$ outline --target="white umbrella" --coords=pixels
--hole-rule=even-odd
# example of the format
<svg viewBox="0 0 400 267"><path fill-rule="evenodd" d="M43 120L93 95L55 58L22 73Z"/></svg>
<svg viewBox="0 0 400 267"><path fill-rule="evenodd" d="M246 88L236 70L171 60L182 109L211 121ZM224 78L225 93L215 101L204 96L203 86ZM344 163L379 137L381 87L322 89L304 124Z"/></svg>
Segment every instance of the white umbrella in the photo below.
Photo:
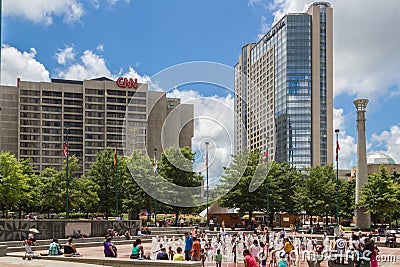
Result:
<svg viewBox="0 0 400 267"><path fill-rule="evenodd" d="M37 234L40 233L37 229L33 228L29 229L29 233L30 232Z"/></svg>

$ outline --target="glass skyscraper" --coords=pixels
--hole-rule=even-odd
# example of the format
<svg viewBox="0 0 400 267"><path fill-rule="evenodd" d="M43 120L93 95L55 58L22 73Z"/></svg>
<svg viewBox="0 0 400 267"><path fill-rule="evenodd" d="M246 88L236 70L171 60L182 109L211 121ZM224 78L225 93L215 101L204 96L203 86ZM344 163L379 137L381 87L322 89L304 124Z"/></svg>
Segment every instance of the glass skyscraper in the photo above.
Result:
<svg viewBox="0 0 400 267"><path fill-rule="evenodd" d="M332 9L330 4L326 2L318 2L312 4L305 13L299 13L287 14L271 28L272 29L256 43L251 43L244 46L238 62L235 66L235 138L236 152L240 152L244 149L268 151L268 159L280 162L284 161L299 168L332 163L333 159L333 111L332 100L333 96L332 19Z"/></svg>

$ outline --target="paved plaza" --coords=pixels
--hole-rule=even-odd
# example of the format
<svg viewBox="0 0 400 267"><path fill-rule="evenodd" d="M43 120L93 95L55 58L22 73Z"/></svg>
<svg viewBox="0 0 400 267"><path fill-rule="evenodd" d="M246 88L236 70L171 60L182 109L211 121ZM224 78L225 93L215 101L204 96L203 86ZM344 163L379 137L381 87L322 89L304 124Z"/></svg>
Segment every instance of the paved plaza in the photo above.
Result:
<svg viewBox="0 0 400 267"><path fill-rule="evenodd" d="M3 267L28 266L41 266L46 267L51 266L64 267L64 266L73 267L105 266L103 265L86 264L48 260L43 259L27 261L22 259L23 252L8 253L14 257L6 256L8 257L0 257L0 266ZM400 266L400 248L379 247L380 251L380 258L381 256L383 261L379 262L379 266L384 267ZM78 250L85 258L105 260L102 246L92 247L85 247L79 248L78 244ZM118 245L118 259L122 259L128 261L130 261L129 257L131 252L132 244L127 244L125 245ZM234 266L243 267L243 263L232 264L223 263L222 266L230 267ZM151 250L151 243L143 243L145 252ZM308 266L306 262L299 262L298 267L304 267ZM320 267L327 267L327 261L323 261ZM215 262L210 262L205 266L215 266ZM41 253L47 253L47 251L43 250L41 251L35 251ZM389 259L391 262L384 261L384 258Z"/></svg>

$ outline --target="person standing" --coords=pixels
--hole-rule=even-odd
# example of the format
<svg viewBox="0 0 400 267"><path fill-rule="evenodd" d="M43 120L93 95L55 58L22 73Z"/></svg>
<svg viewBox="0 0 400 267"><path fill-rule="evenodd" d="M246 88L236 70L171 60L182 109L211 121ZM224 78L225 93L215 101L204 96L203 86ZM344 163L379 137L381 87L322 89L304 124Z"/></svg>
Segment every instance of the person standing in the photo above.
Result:
<svg viewBox="0 0 400 267"><path fill-rule="evenodd" d="M286 233L284 229L283 227L280 233L280 238L283 239L286 237Z"/></svg>
<svg viewBox="0 0 400 267"><path fill-rule="evenodd" d="M217 249L217 254L215 255L216 267L222 267L222 257L221 250L219 249Z"/></svg>
<svg viewBox="0 0 400 267"><path fill-rule="evenodd" d="M347 244L347 241L343 239L343 238L342 234L337 240L336 238L335 245L335 249L337 253L337 258L336 263L340 264L344 264L345 252Z"/></svg>
<svg viewBox="0 0 400 267"><path fill-rule="evenodd" d="M378 267L378 264L377 257L379 254L379 250L377 246L375 245L374 240L371 239L370 241L373 246L374 251L373 252L371 258L370 266L373 267Z"/></svg>
<svg viewBox="0 0 400 267"><path fill-rule="evenodd" d="M192 255L192 260L195 261L200 261L200 257L201 247L199 240L198 241L197 237L193 237Z"/></svg>
<svg viewBox="0 0 400 267"><path fill-rule="evenodd" d="M259 254L261 250L261 248L258 243L258 240L254 240L252 245L250 247L250 251L251 255L255 258L256 262L259 263Z"/></svg>
<svg viewBox="0 0 400 267"><path fill-rule="evenodd" d="M189 234L187 231L184 235L185 237L185 251L184 249L185 259L187 261L191 260L190 259L193 243L193 239Z"/></svg>

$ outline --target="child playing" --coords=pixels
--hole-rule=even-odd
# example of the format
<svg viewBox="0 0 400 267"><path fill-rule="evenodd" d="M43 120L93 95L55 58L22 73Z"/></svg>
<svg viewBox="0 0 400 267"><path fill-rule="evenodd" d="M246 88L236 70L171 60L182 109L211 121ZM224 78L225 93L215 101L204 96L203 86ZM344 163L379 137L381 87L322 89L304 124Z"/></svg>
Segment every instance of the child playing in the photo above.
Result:
<svg viewBox="0 0 400 267"><path fill-rule="evenodd" d="M169 259L172 260L173 260L174 255L175 253L171 246L169 246L168 255Z"/></svg>
<svg viewBox="0 0 400 267"><path fill-rule="evenodd" d="M205 262L207 255L204 249L205 248L201 249L200 259L202 263L202 265L203 267L205 266Z"/></svg>
<svg viewBox="0 0 400 267"><path fill-rule="evenodd" d="M280 254L280 258L278 262L278 267L288 267L288 263L286 257L286 253L282 252Z"/></svg>
<svg viewBox="0 0 400 267"><path fill-rule="evenodd" d="M219 248L217 251L217 254L215 255L216 267L221 267L222 265L222 256L221 251Z"/></svg>

